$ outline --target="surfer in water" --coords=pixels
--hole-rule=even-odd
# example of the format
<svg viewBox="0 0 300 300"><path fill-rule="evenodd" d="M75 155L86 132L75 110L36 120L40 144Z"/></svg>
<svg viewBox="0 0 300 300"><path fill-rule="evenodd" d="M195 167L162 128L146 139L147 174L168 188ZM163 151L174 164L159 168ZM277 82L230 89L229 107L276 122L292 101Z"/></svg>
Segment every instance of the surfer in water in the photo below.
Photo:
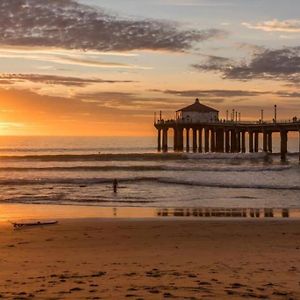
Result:
<svg viewBox="0 0 300 300"><path fill-rule="evenodd" d="M118 183L117 179L114 179L113 182L113 189L114 193L117 193Z"/></svg>

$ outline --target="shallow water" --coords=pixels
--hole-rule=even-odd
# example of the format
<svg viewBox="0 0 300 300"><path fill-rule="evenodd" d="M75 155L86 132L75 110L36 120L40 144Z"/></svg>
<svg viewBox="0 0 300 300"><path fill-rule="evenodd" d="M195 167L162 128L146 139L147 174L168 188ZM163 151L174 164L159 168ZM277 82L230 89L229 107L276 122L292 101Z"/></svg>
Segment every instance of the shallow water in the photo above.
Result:
<svg viewBox="0 0 300 300"><path fill-rule="evenodd" d="M123 207L187 207L262 208L266 207L285 208L300 208L300 171L298 155L290 155L287 163L281 163L277 155L266 157L263 153L251 154L180 154L176 153L160 154L155 152L155 142L153 138L37 138L0 138L0 202L5 203L63 204ZM290 152L297 152L298 138L290 139ZM119 180L119 186L117 194L112 192L112 181L115 177Z"/></svg>

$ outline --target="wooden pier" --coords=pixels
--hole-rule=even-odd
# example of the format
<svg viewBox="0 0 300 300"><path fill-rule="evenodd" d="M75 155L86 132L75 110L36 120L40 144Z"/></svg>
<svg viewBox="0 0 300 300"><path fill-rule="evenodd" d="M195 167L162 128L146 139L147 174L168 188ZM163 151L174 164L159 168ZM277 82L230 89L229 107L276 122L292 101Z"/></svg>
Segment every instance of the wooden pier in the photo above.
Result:
<svg viewBox="0 0 300 300"><path fill-rule="evenodd" d="M273 133L280 133L280 152L282 161L286 160L288 140L288 132L299 132L300 138L300 120L286 121L258 122L220 121L203 123L201 122L193 122L186 120L179 119L175 120L166 120L160 119L153 124L157 130L158 135L157 150L167 152L169 148L168 141L168 134L173 130L173 149L177 152L206 152L233 153L258 152L261 146L263 151L271 153L273 150ZM262 135L262 145L259 145L260 135ZM299 161L300 159L300 139L299 141ZM190 140L190 132L192 137Z"/></svg>

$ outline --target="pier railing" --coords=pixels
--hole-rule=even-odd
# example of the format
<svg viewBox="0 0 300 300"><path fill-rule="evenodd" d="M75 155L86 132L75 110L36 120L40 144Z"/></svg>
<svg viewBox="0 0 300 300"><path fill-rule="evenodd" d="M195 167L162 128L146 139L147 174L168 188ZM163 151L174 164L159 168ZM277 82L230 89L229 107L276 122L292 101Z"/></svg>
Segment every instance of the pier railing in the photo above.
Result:
<svg viewBox="0 0 300 300"><path fill-rule="evenodd" d="M260 120L256 121L242 121L224 120L220 120L213 122L208 122L202 124L206 124L215 125L213 124L219 125L223 124L234 125L267 125L294 124L300 124L300 119L287 119L283 120L268 120L264 121ZM163 119L159 120L155 120L154 125L167 124L201 124L200 122L191 120L189 119Z"/></svg>

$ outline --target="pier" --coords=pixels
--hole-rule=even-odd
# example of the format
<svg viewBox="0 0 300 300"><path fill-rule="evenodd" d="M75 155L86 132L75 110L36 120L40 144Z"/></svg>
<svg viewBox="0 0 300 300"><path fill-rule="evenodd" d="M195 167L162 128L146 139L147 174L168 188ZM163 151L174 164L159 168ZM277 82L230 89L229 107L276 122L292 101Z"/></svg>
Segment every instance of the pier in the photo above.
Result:
<svg viewBox="0 0 300 300"><path fill-rule="evenodd" d="M219 120L214 116L209 122L206 117L204 122L200 119L204 116L203 109L206 110L205 114L209 113L208 107L200 104L198 98L194 104L176 112L177 119L172 120L165 120L161 118L154 121L154 125L157 130L157 151L167 152L169 148L168 141L168 137L171 131L173 131L173 143L172 147L175 152L196 152L200 153L204 152L229 153L251 153L258 152L261 147L264 152L273 153L273 133L280 133L280 151L281 159L285 162L288 149L288 136L289 132L299 132L299 161L300 159L300 120L295 118L290 121L278 121L274 119L271 121L266 121L249 122L237 120ZM180 112L186 112L190 115L178 114ZM198 111L199 117L195 116ZM262 145L258 144L262 140ZM188 117L192 114L193 118ZM215 112L217 110L211 109Z"/></svg>

